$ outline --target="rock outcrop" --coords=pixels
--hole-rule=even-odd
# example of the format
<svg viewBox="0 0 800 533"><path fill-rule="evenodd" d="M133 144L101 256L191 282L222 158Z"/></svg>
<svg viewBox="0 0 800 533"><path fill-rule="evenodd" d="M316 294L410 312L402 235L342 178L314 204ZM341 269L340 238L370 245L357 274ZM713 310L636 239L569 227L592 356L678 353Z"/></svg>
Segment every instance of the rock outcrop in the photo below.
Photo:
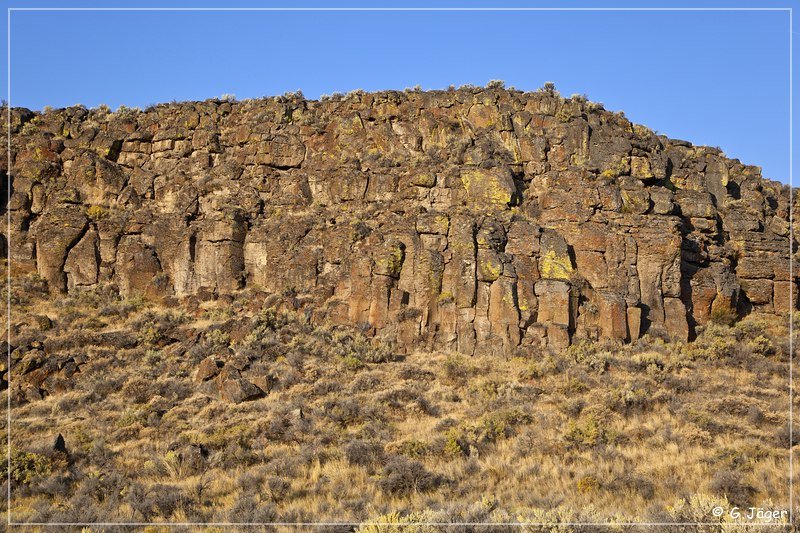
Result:
<svg viewBox="0 0 800 533"><path fill-rule="evenodd" d="M563 99L551 90L528 93L497 89L471 89L454 91L357 93L318 102L292 96L240 102L211 101L158 105L145 111L69 108L41 113L12 109L12 169L2 162L4 187L10 186L10 244L1 246L16 273L36 270L54 291L76 291L113 283L123 295L143 294L153 298L220 295L256 285L269 293L287 294L314 319L347 323L394 342L399 349L435 349L508 354L566 346L579 339L609 338L627 342L651 331L686 340L713 315L744 315L754 311L780 314L797 307L797 276L790 276L790 189L761 177L759 169L725 157L720 150L669 139L582 99Z"/></svg>

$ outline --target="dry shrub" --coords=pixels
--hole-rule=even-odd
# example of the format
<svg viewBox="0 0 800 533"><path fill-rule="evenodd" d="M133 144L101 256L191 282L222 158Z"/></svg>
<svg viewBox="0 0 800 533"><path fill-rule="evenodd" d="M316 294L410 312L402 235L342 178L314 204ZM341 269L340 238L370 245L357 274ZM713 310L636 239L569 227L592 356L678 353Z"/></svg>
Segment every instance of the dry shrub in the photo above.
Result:
<svg viewBox="0 0 800 533"><path fill-rule="evenodd" d="M154 395L152 389L152 381L137 376L133 376L122 386L121 393L125 399L137 404L142 404L148 402Z"/></svg>
<svg viewBox="0 0 800 533"><path fill-rule="evenodd" d="M355 439L345 444L343 450L345 458L350 465L366 467L376 465L384 459L383 448L380 443L364 441L365 440Z"/></svg>
<svg viewBox="0 0 800 533"><path fill-rule="evenodd" d="M714 474L709 483L709 489L714 493L725 497L734 504L742 506L749 506L755 493L755 489L751 486L744 483L742 473L732 470L719 470Z"/></svg>
<svg viewBox="0 0 800 533"><path fill-rule="evenodd" d="M392 456L387 462L382 471L378 484L379 488L386 493L397 496L408 495L414 493L430 491L443 483L442 476L431 473L420 463L402 456Z"/></svg>

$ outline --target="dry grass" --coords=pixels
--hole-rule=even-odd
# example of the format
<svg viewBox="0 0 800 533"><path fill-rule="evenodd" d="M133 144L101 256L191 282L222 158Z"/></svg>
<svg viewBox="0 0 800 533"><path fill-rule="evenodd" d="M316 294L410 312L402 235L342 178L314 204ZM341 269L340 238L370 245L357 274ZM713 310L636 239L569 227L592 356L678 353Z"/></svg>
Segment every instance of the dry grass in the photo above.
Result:
<svg viewBox="0 0 800 533"><path fill-rule="evenodd" d="M382 522L393 525L362 527L364 531L406 531L405 522L715 521L709 511L715 504L783 508L787 507L788 403L786 321L773 317L751 317L734 326L712 325L690 345L645 338L632 345L580 345L562 353L512 360L438 353L416 353L401 357L345 329L310 325L298 314L260 309L260 296L244 292L227 301L167 310L142 300L120 301L110 292L52 299L37 291L35 280L21 279L14 285L14 384L35 347L42 345L48 358L65 354L85 360L59 391L31 400L12 387L14 449L34 454L13 464L24 474L13 485L12 514L16 521L87 521ZM197 363L210 353L242 354L274 379L271 392L261 398L235 405L193 381ZM42 446L60 432L66 440L67 456ZM49 317L49 328L37 316Z"/></svg>

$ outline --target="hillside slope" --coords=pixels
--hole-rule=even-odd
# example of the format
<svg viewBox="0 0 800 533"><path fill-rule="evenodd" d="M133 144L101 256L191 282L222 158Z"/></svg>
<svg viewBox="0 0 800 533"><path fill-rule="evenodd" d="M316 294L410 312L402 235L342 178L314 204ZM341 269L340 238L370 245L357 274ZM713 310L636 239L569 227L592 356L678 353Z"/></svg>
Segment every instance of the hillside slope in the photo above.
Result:
<svg viewBox="0 0 800 533"><path fill-rule="evenodd" d="M402 356L345 326L309 324L304 313L273 308L275 302L249 290L198 305L173 308L95 291L51 298L36 277L15 282L12 347L12 514L15 520L41 522L460 522L732 522L730 515L712 516L712 507L787 509L789 448L798 444L788 438L788 322L769 314L752 314L735 325L709 323L693 343L667 342L648 335L623 347L612 342L582 342L562 351L505 359L494 356L421 351ZM364 531L469 531L468 527L405 528ZM751 531L727 527L685 528L681 531ZM472 531L508 531L506 525ZM326 530L354 531L353 524ZM524 531L553 531L531 526ZM577 527L563 531L593 531Z"/></svg>

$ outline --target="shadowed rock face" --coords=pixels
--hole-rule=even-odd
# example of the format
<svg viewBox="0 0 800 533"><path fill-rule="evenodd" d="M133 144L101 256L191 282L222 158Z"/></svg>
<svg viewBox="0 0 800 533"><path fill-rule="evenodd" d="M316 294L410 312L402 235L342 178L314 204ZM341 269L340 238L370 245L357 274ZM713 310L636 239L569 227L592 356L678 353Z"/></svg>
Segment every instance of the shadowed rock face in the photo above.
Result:
<svg viewBox="0 0 800 533"><path fill-rule="evenodd" d="M280 98L235 103L216 101L161 105L145 111L106 112L75 107L39 114L16 108L12 112L11 241L4 249L17 272L37 270L53 291L75 291L113 282L124 295L176 296L222 294L255 285L274 293L292 293L314 318L352 324L393 341L402 349L438 349L505 354L548 347L559 348L583 338L634 339L649 331L686 339L714 313L785 312L796 305L796 279L789 274L789 188L761 178L759 169L724 157L719 150L665 138L597 105L551 93L477 89L442 92L354 94L322 102Z"/></svg>

